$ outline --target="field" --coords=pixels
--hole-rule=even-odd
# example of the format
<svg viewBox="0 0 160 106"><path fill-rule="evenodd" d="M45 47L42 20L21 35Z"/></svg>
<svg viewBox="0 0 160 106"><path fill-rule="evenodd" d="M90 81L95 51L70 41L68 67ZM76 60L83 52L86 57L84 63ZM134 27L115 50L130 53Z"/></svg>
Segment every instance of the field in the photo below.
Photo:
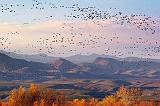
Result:
<svg viewBox="0 0 160 106"><path fill-rule="evenodd" d="M147 99L156 99L160 98L160 81L158 80L97 80L79 79L75 80L64 79L60 80L55 80L43 82L37 82L35 83L44 87L53 89L58 91L62 91L65 92L65 96L66 95L70 98L88 98L92 97L97 98L104 98L105 96L114 94L119 88L119 87L123 85L127 87L127 88L138 87L142 89L144 97ZM0 81L0 97L5 100L5 98L9 95L10 91L17 88L21 85L27 88L28 88L30 84L34 83L36 82L28 81L21 82L19 81Z"/></svg>

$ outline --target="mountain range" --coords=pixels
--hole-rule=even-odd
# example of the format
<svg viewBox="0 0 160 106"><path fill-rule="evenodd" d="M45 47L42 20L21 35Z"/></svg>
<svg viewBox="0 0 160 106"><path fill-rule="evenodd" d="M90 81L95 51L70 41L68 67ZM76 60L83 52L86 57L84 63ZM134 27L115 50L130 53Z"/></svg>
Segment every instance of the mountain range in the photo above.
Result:
<svg viewBox="0 0 160 106"><path fill-rule="evenodd" d="M70 57L64 58L51 58L50 56L50 60L44 62L38 61L32 61L36 58L43 59L37 55L27 55L27 57L30 57L30 60L24 59L26 58L21 55L4 52L0 54L0 80L32 80L37 81L48 80L65 78L72 79L141 79L145 78L152 79L159 79L160 77L160 64L157 60L151 59L143 60L145 59L133 58L126 58L124 59L111 56L103 57L95 54L88 56L78 55ZM40 55L47 58L43 60L47 60L48 56L43 54ZM78 60L79 57L82 60ZM18 58L16 57L14 56L18 56Z"/></svg>
<svg viewBox="0 0 160 106"><path fill-rule="evenodd" d="M95 59L99 57L107 58L111 58L122 61L144 61L155 62L160 63L160 59L143 58L133 57L128 57L122 58L114 56L106 55L93 54L89 55L82 55L79 54L71 56L67 57L65 57L63 58L73 63L78 64L85 63L89 63L94 62ZM25 54L17 54L12 52L8 52L0 50L0 53L2 53L7 55L13 58L19 59L23 59L29 61L39 62L44 63L49 63L60 58L61 57L57 57L49 56L43 53L31 55Z"/></svg>

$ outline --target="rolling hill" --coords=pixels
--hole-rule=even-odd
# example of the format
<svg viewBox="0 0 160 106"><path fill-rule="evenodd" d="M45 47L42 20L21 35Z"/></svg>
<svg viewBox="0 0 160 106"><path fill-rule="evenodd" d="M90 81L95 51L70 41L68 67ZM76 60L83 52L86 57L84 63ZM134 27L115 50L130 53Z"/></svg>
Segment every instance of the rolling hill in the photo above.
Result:
<svg viewBox="0 0 160 106"><path fill-rule="evenodd" d="M159 79L160 77L160 63L156 62L148 61L122 61L117 59L111 58L97 57L93 62L76 64L72 62L62 58L58 58L57 60L53 60L52 62L48 63L44 63L28 61L21 59L16 59L6 55L7 54L0 53L0 80L34 80L38 81L43 80L48 80L65 78L72 79L136 79L140 78Z"/></svg>

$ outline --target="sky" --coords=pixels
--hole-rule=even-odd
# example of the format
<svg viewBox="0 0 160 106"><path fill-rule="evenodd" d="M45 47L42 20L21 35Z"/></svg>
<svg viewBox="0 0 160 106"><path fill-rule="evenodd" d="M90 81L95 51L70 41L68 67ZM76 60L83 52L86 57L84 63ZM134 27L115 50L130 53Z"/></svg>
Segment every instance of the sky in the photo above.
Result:
<svg viewBox="0 0 160 106"><path fill-rule="evenodd" d="M82 54L87 55L92 54L96 54L113 55L119 57L125 57L130 56L148 58L153 58L160 59L160 28L158 27L160 24L159 19L160 21L160 0L37 0L40 4L37 8L44 8L44 10L39 10L32 6L35 5L34 0L0 0L0 38L5 38L0 40L0 49L5 51L18 53L25 54L33 54L44 53L53 56L65 57L78 54ZM114 23L112 19L103 21L104 20L95 20L95 23L91 20L74 19L65 17L73 12L71 8L60 8L60 6L69 7L77 3L79 7L85 7L92 6L101 11L109 11L110 15L120 11L125 15L138 14L144 14L147 16L151 17L152 21L156 21L156 28L155 26L156 33L154 34L150 31L145 31L139 30L136 26L127 24L121 25ZM10 9L6 10L10 5L14 6ZM59 8L50 8L50 6L54 6ZM52 42L57 38L58 42ZM140 21L141 17L136 17ZM16 12L8 12L12 10ZM53 38L55 33L56 38ZM115 9L111 9L109 8L117 8ZM82 46L80 42L83 42ZM64 42L61 41L63 38ZM75 14L80 14L79 12Z"/></svg>

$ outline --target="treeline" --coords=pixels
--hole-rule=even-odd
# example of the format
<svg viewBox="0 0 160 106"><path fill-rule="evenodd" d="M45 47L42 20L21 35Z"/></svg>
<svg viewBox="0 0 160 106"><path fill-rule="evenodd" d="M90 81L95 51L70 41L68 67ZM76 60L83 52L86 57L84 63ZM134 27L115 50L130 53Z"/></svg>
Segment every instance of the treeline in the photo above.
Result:
<svg viewBox="0 0 160 106"><path fill-rule="evenodd" d="M160 106L160 102L152 100L148 101L143 100L143 97L142 92L140 88L134 88L128 89L124 86L120 87L120 88L115 94L115 95L108 96L101 100L93 98L89 99L77 99L71 100L67 99L62 92L58 92L52 89L41 87L35 84L31 84L29 88L27 89L21 86L17 89L15 89L11 91L7 102L1 102L0 100L0 106Z"/></svg>

